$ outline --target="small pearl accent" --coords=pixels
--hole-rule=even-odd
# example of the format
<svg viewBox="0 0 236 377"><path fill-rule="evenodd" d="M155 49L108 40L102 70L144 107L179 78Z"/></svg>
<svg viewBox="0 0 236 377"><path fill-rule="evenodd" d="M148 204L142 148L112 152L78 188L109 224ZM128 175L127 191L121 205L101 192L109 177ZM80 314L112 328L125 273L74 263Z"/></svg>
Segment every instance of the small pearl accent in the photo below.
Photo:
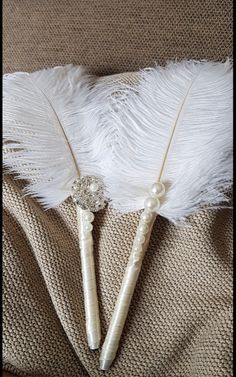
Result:
<svg viewBox="0 0 236 377"><path fill-rule="evenodd" d="M153 184L150 190L150 193L154 198L163 196L165 192L165 188L164 184L160 182L157 182Z"/></svg>
<svg viewBox="0 0 236 377"><path fill-rule="evenodd" d="M156 209L160 207L160 203L158 199L153 197L149 197L145 200L144 205L145 209L147 209L151 211L151 212L155 212Z"/></svg>
<svg viewBox="0 0 236 377"><path fill-rule="evenodd" d="M94 219L94 214L91 212L85 212L83 217L85 218L83 219L89 222L92 222Z"/></svg>
<svg viewBox="0 0 236 377"><path fill-rule="evenodd" d="M135 243L143 244L145 242L145 238L144 235L140 234L139 234L137 235L136 235L135 239Z"/></svg>
<svg viewBox="0 0 236 377"><path fill-rule="evenodd" d="M146 223L150 222L152 218L152 213L150 212L144 211L141 215L141 220Z"/></svg>
<svg viewBox="0 0 236 377"><path fill-rule="evenodd" d="M91 183L91 185L89 187L90 191L92 192L96 192L97 191L99 187L97 183L95 182Z"/></svg>
<svg viewBox="0 0 236 377"><path fill-rule="evenodd" d="M92 231L93 227L91 223L87 223L89 224L85 225L84 229L87 233L88 232Z"/></svg>
<svg viewBox="0 0 236 377"><path fill-rule="evenodd" d="M133 249L134 252L137 253L141 252L142 248L142 246L137 244L134 244Z"/></svg>
<svg viewBox="0 0 236 377"><path fill-rule="evenodd" d="M138 233L142 235L146 234L148 230L148 228L146 224L141 222L138 227L137 230Z"/></svg>

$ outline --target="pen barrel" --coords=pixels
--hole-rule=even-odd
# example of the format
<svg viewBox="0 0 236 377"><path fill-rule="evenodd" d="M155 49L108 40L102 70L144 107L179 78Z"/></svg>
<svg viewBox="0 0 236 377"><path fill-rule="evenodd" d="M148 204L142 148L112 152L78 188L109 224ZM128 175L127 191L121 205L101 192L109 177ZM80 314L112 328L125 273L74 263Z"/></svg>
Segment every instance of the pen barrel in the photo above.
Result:
<svg viewBox="0 0 236 377"><path fill-rule="evenodd" d="M93 350L99 348L101 338L101 334L99 313L99 309L97 293L95 272L94 255L93 251L92 222L94 218L93 213L87 210L80 209L77 205L77 213L79 233L80 256L81 258L82 273L83 287L84 303L86 322L86 331L88 344L90 349Z"/></svg>
<svg viewBox="0 0 236 377"><path fill-rule="evenodd" d="M119 294L116 302L114 311L112 317L105 340L103 345L100 359L101 365L101 369L108 369L115 357L119 344L123 329L128 313L129 308L135 288L136 284L141 268L143 259L147 249L152 229L154 223L156 218L156 214L153 214L153 217L151 221L148 225L148 229L145 235L145 240L143 244L138 245L137 241L134 241L132 249L126 269ZM143 224L141 220L140 221L139 226Z"/></svg>

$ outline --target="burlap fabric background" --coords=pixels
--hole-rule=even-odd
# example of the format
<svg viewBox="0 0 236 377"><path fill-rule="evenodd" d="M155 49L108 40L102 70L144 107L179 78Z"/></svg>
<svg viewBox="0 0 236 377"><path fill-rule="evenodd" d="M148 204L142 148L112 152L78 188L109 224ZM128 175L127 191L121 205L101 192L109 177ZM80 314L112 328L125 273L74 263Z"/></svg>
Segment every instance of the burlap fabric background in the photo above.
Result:
<svg viewBox="0 0 236 377"><path fill-rule="evenodd" d="M232 225L230 209L197 214L191 218L191 228L180 229L173 226L163 219L157 219L134 297L117 357L107 376L156 377L232 377L232 248L231 241ZM154 62L162 63L166 60L176 58L203 58L220 60L232 55L231 36L231 1L183 1L133 1L129 0L67 1L6 0L3 7L4 15L4 72L19 70L32 71L43 67L70 63L90 65L94 73L113 73L138 69ZM75 208L69 199L57 209L44 212L38 203L31 198L22 198L21 189L25 182L15 181L13 177L5 176L4 181L4 291L4 346L3 357L5 369L20 376L61 377L104 376L98 367L99 352L90 353L86 343L79 248ZM107 208L96 216L94 227L96 266L103 340L106 332L120 285L139 217L139 213L122 216Z"/></svg>

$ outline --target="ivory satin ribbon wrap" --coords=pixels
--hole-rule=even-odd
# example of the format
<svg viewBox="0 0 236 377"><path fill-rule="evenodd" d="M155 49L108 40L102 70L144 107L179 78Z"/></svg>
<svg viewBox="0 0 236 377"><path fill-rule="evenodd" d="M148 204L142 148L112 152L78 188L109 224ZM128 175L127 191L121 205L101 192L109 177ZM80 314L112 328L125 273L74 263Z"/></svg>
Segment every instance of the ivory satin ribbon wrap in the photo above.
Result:
<svg viewBox="0 0 236 377"><path fill-rule="evenodd" d="M84 301L86 321L86 329L88 344L90 349L94 350L99 348L101 338L101 334L99 312L99 308L97 294L95 271L94 258L93 252L92 223L94 217L93 213L88 210L84 210L77 206L77 214L79 233L79 238L80 252L82 271L83 287Z"/></svg>
<svg viewBox="0 0 236 377"><path fill-rule="evenodd" d="M149 244L149 242L152 230L157 214L156 210L161 206L160 198L164 196L165 192L165 186L162 182L158 181L151 186L150 195L144 202L144 211L142 212L134 240L130 256L115 307L107 334L103 346L100 359L100 368L103 370L108 370L116 355L125 322L128 314L129 308L135 288L138 277L142 266L142 262Z"/></svg>
<svg viewBox="0 0 236 377"><path fill-rule="evenodd" d="M137 249L137 244L135 240L134 241L128 263L122 283L120 291L116 302L115 307L109 327L102 349L100 360L100 368L103 370L107 370L112 363L116 355L123 329L128 313L130 305L135 288L138 277L141 269L143 259L147 250L153 226L157 215L156 213L151 213L152 218L148 226L148 230L145 236L145 241L142 245L142 242ZM139 227L144 225L142 218L139 223ZM136 236L137 238L138 232L137 231Z"/></svg>

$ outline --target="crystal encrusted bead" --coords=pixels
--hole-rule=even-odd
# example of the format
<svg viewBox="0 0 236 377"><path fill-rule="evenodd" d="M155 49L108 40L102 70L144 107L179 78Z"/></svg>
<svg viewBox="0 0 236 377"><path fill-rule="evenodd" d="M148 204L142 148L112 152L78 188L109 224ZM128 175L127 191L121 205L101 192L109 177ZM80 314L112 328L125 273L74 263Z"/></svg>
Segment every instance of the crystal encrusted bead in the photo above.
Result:
<svg viewBox="0 0 236 377"><path fill-rule="evenodd" d="M83 176L85 177L80 177L76 179L73 183L72 188L72 193L71 195L73 200L80 208L84 210L88 210L92 212L96 212L102 209L106 206L106 201L104 193L104 186L103 182L100 178L93 176Z"/></svg>

